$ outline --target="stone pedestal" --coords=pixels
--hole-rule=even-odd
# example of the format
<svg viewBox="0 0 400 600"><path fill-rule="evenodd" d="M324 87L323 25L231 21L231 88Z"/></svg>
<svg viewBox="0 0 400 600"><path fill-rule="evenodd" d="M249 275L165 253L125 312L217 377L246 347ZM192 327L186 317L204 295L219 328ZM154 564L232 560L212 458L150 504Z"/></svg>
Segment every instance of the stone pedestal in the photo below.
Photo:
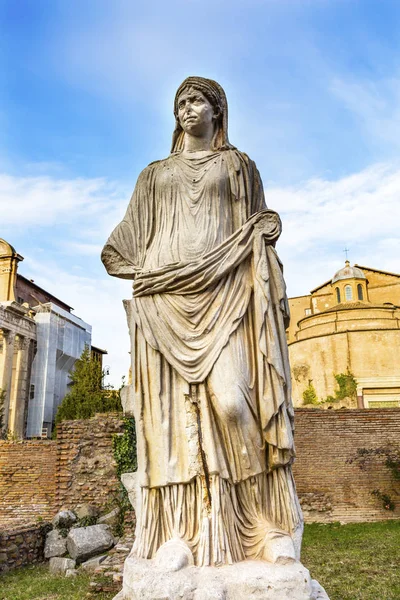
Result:
<svg viewBox="0 0 400 600"><path fill-rule="evenodd" d="M283 565L273 564L261 561L246 561L223 567L200 567L188 566L173 571L155 559L151 560L139 559L132 555L125 561L123 589L114 600L330 600L321 586L310 578L309 571L299 562Z"/></svg>

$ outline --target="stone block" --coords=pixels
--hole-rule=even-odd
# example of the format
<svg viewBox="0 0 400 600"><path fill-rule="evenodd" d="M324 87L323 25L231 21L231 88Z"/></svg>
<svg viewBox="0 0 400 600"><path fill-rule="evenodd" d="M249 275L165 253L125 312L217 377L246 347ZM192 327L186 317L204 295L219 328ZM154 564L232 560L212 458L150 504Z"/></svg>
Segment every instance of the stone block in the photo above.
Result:
<svg viewBox="0 0 400 600"><path fill-rule="evenodd" d="M68 528L72 526L77 520L76 515L72 511L68 510L60 510L54 518L52 522L53 526L57 528Z"/></svg>
<svg viewBox="0 0 400 600"><path fill-rule="evenodd" d="M67 570L71 569L75 569L76 564L75 560L68 558L54 557L50 559L49 565L49 569L50 573L55 574L65 574Z"/></svg>
<svg viewBox="0 0 400 600"><path fill-rule="evenodd" d="M58 530L55 529L47 534L46 539L44 551L45 558L49 559L53 557L60 557L64 556L67 552L66 538L62 536Z"/></svg>
<svg viewBox="0 0 400 600"><path fill-rule="evenodd" d="M328 596L325 590L316 580L312 580L312 596L311 600L329 600Z"/></svg>
<svg viewBox="0 0 400 600"><path fill-rule="evenodd" d="M137 502L136 503L137 495L137 490L138 486L137 481L138 479L137 472L133 472L131 473L123 473L121 476L121 481L125 488L128 494L129 500L133 508L136 508Z"/></svg>
<svg viewBox="0 0 400 600"><path fill-rule="evenodd" d="M97 556L86 561L81 564L81 568L87 571L95 571L95 570L107 557L106 553L105 555Z"/></svg>
<svg viewBox="0 0 400 600"><path fill-rule="evenodd" d="M106 524L111 526L111 527L116 525L118 521L119 513L120 515L120 510L119 508L115 508L115 509L111 511L105 515L101 516L98 520L99 525L100 524Z"/></svg>
<svg viewBox="0 0 400 600"><path fill-rule="evenodd" d="M109 530L109 525L100 524L87 527L75 528L70 531L67 538L67 548L70 556L79 562L83 562L110 549L114 544L114 539Z"/></svg>
<svg viewBox="0 0 400 600"><path fill-rule="evenodd" d="M125 562L123 582L123 595L116 597L128 600L318 600L329 600L327 594L316 582L312 582L308 570L299 562L284 565L274 564L263 561L245 561L221 567L185 567L175 571L165 569L155 560L139 559L131 555Z"/></svg>
<svg viewBox="0 0 400 600"><path fill-rule="evenodd" d="M134 389L133 385L128 384L121 388L120 393L122 407L125 414L133 414L134 406Z"/></svg>
<svg viewBox="0 0 400 600"><path fill-rule="evenodd" d="M78 518L78 519L89 518L97 517L99 514L99 509L95 506L91 504L86 503L84 504L78 505L74 510L75 513Z"/></svg>

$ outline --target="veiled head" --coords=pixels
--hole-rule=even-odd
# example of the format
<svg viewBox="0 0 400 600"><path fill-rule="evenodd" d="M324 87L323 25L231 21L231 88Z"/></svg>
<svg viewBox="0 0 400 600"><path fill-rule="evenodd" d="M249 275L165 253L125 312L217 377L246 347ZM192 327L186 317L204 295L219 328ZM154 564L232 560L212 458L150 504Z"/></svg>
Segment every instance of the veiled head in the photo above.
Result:
<svg viewBox="0 0 400 600"><path fill-rule="evenodd" d="M179 119L178 99L187 90L192 89L200 91L210 103L214 109L215 119L215 130L212 142L212 150L219 150L232 148L228 138L228 108L226 96L224 90L217 82L205 78L192 76L185 79L179 87L175 95L174 112L176 121L175 128L173 135L171 152L173 153L182 151L184 143L184 132Z"/></svg>

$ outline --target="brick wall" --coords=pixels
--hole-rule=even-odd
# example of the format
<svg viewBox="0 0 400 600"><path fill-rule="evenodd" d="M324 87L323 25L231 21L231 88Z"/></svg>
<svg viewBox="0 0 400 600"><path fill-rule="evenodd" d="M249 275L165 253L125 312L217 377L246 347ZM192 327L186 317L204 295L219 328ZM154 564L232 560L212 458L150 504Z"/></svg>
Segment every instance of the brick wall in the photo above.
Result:
<svg viewBox="0 0 400 600"><path fill-rule="evenodd" d="M294 467L296 484L307 521L361 521L400 518L399 507L392 513L383 509L377 499L370 494L373 489L380 488L385 491L391 487L390 474L384 466L378 465L370 472L362 472L356 464L347 464L347 460L355 455L357 448L383 446L391 441L398 444L400 439L400 409L382 409L329 411L309 409L296 409L296 442L298 458ZM98 415L91 420L61 423L57 441L0 442L0 529L8 522L34 521L39 517L50 519L61 506L73 507L85 501L101 507L111 500L118 486L112 454L112 434L122 432L122 421L119 415Z"/></svg>
<svg viewBox="0 0 400 600"><path fill-rule="evenodd" d="M399 497L393 492L392 497L398 505L393 513L382 508L380 501L371 495L371 491L378 488L386 491L393 487L389 471L380 461L370 470L362 472L356 463L350 464L346 461L354 456L358 448L376 448L384 446L389 442L400 444L400 409L381 409L325 411L314 409L296 409L296 427L295 438L298 457L294 467L294 473L297 489L303 508L306 521L340 521L344 522L371 521L400 517Z"/></svg>
<svg viewBox="0 0 400 600"><path fill-rule="evenodd" d="M45 519L53 516L54 510L56 486L56 459L57 451L56 442L50 441L30 441L14 442L0 441L0 526L11 521L15 523L33 522L39 517Z"/></svg>
<svg viewBox="0 0 400 600"><path fill-rule="evenodd" d="M44 525L22 527L0 531L0 574L15 568L42 561L44 557L44 548L46 533L49 529Z"/></svg>
<svg viewBox="0 0 400 600"><path fill-rule="evenodd" d="M61 423L58 428L57 439L57 506L73 507L80 503L89 503L101 507L108 503L115 494L119 485L116 473L116 467L112 452L112 435L123 432L123 423L120 415L97 415L93 418L88 420L68 421Z"/></svg>

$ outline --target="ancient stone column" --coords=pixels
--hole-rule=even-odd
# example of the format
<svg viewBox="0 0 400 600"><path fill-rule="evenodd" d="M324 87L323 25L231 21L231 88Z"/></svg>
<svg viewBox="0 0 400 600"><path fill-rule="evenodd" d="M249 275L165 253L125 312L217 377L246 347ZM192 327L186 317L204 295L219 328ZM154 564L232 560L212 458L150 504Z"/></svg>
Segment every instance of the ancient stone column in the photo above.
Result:
<svg viewBox="0 0 400 600"><path fill-rule="evenodd" d="M0 330L0 389L5 392L3 407L4 428L8 430L9 422L9 411L10 395L12 375L12 370L14 350L14 335L7 329L4 328Z"/></svg>
<svg viewBox="0 0 400 600"><path fill-rule="evenodd" d="M25 397L23 397L24 391L26 392L27 353L27 348L30 341L18 334L15 338L15 345L13 358L12 373L10 391L9 412L8 427L11 433L19 437L23 437L23 432L25 405Z"/></svg>

